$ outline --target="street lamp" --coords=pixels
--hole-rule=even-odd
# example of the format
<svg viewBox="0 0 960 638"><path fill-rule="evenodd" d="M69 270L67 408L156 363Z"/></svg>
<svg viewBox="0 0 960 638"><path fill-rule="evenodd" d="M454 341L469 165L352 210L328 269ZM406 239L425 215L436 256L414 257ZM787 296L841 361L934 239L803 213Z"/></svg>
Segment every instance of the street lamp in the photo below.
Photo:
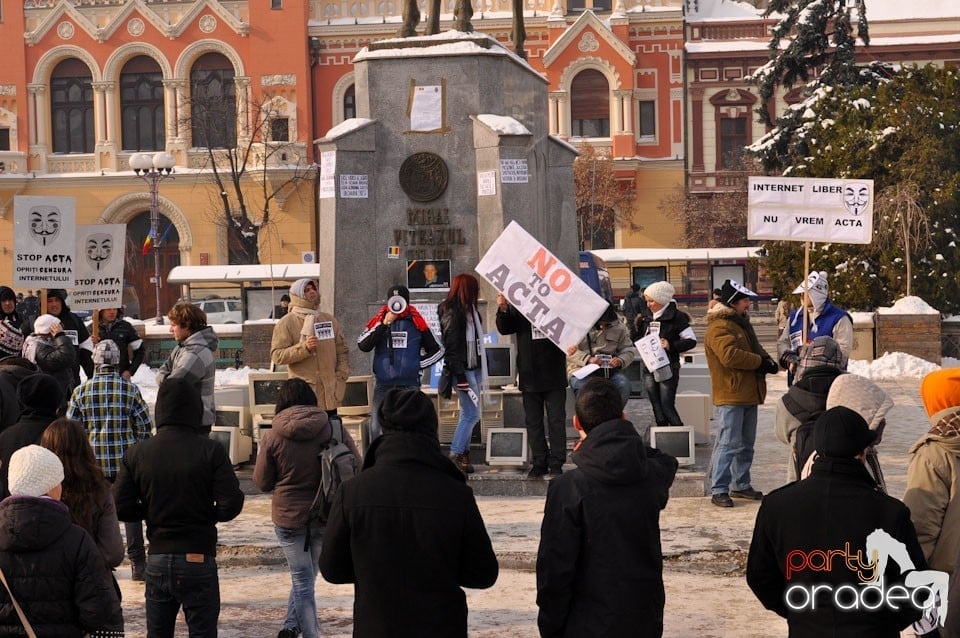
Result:
<svg viewBox="0 0 960 638"><path fill-rule="evenodd" d="M159 251L160 236L159 231L159 213L158 184L165 179L172 178L171 174L176 159L170 154L165 152L158 152L154 154L142 153L134 153L128 160L130 166L138 177L147 183L150 189L150 233L152 238L154 259L154 277L157 311L156 324L160 325L164 323L161 308L161 285Z"/></svg>

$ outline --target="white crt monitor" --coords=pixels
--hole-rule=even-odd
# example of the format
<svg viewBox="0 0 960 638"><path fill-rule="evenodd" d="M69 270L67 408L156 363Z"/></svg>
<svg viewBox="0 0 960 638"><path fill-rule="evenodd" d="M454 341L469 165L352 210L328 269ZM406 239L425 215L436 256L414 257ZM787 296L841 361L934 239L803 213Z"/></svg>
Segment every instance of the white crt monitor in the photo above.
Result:
<svg viewBox="0 0 960 638"><path fill-rule="evenodd" d="M488 465L524 465L527 460L527 430L523 428L494 427L487 431L486 452L486 460Z"/></svg>
<svg viewBox="0 0 960 638"><path fill-rule="evenodd" d="M342 416L363 416L371 414L374 385L374 378L371 374L362 376L352 376L348 378L344 395L340 405L337 409L338 414Z"/></svg>
<svg viewBox="0 0 960 638"><path fill-rule="evenodd" d="M273 415L280 387L288 378L288 372L253 372L248 375L249 404L251 413L255 415Z"/></svg>
<svg viewBox="0 0 960 638"><path fill-rule="evenodd" d="M484 344L484 348L487 366L488 382L490 387L499 387L514 384L517 376L516 359L516 344L504 342L500 343Z"/></svg>
<svg viewBox="0 0 960 638"><path fill-rule="evenodd" d="M213 425L209 437L209 438L218 442L226 449L232 465L236 466L249 461L252 453L252 441L250 437L241 433L239 427Z"/></svg>
<svg viewBox="0 0 960 638"><path fill-rule="evenodd" d="M249 412L247 406L241 406L217 405L215 412L215 425L225 427L236 427L246 432L249 428Z"/></svg>
<svg viewBox="0 0 960 638"><path fill-rule="evenodd" d="M693 465L695 461L695 429L691 427L655 427L649 427L650 439L650 446L676 458L680 465Z"/></svg>

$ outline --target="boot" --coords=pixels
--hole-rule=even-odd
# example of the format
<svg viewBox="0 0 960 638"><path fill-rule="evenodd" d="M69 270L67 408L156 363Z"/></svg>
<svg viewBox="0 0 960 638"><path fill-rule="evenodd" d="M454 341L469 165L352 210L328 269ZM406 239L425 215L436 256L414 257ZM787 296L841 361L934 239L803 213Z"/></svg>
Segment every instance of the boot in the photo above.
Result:
<svg viewBox="0 0 960 638"><path fill-rule="evenodd" d="M474 473L475 469L469 460L469 452L462 454L451 453L450 457L458 468L465 474Z"/></svg>

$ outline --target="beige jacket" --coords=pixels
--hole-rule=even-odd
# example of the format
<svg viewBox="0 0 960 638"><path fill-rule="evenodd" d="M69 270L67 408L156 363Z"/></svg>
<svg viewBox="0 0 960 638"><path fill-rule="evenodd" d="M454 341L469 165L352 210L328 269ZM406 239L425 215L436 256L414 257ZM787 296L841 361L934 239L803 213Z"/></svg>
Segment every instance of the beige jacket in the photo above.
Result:
<svg viewBox="0 0 960 638"><path fill-rule="evenodd" d="M339 406L345 391L346 381L350 374L348 355L349 351L339 323L332 315L319 311L310 315L311 305L304 299L291 294L290 312L278 321L274 329L271 344L271 360L275 365L288 365L289 377L302 379L310 384L317 396L319 408L331 411ZM306 318L315 323L332 322L333 338L321 339L315 351L311 354L304 344L306 337L303 333Z"/></svg>
<svg viewBox="0 0 960 638"><path fill-rule="evenodd" d="M957 496L960 492L960 436L945 437L927 432L911 447L907 479L907 488L902 501L909 507L912 521L925 556L931 569L952 573L960 550L960 503ZM946 418L960 419L960 407L954 407L937 413L929 418L932 425Z"/></svg>

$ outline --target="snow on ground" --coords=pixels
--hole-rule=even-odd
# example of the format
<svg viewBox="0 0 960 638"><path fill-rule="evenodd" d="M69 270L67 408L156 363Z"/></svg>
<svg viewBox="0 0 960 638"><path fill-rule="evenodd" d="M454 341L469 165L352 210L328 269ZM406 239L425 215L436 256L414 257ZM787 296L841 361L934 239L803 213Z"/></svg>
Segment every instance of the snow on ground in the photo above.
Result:
<svg viewBox="0 0 960 638"><path fill-rule="evenodd" d="M877 314L913 315L940 314L938 310L934 309L921 298L914 296L908 296L897 300L892 307L881 307L877 309Z"/></svg>

